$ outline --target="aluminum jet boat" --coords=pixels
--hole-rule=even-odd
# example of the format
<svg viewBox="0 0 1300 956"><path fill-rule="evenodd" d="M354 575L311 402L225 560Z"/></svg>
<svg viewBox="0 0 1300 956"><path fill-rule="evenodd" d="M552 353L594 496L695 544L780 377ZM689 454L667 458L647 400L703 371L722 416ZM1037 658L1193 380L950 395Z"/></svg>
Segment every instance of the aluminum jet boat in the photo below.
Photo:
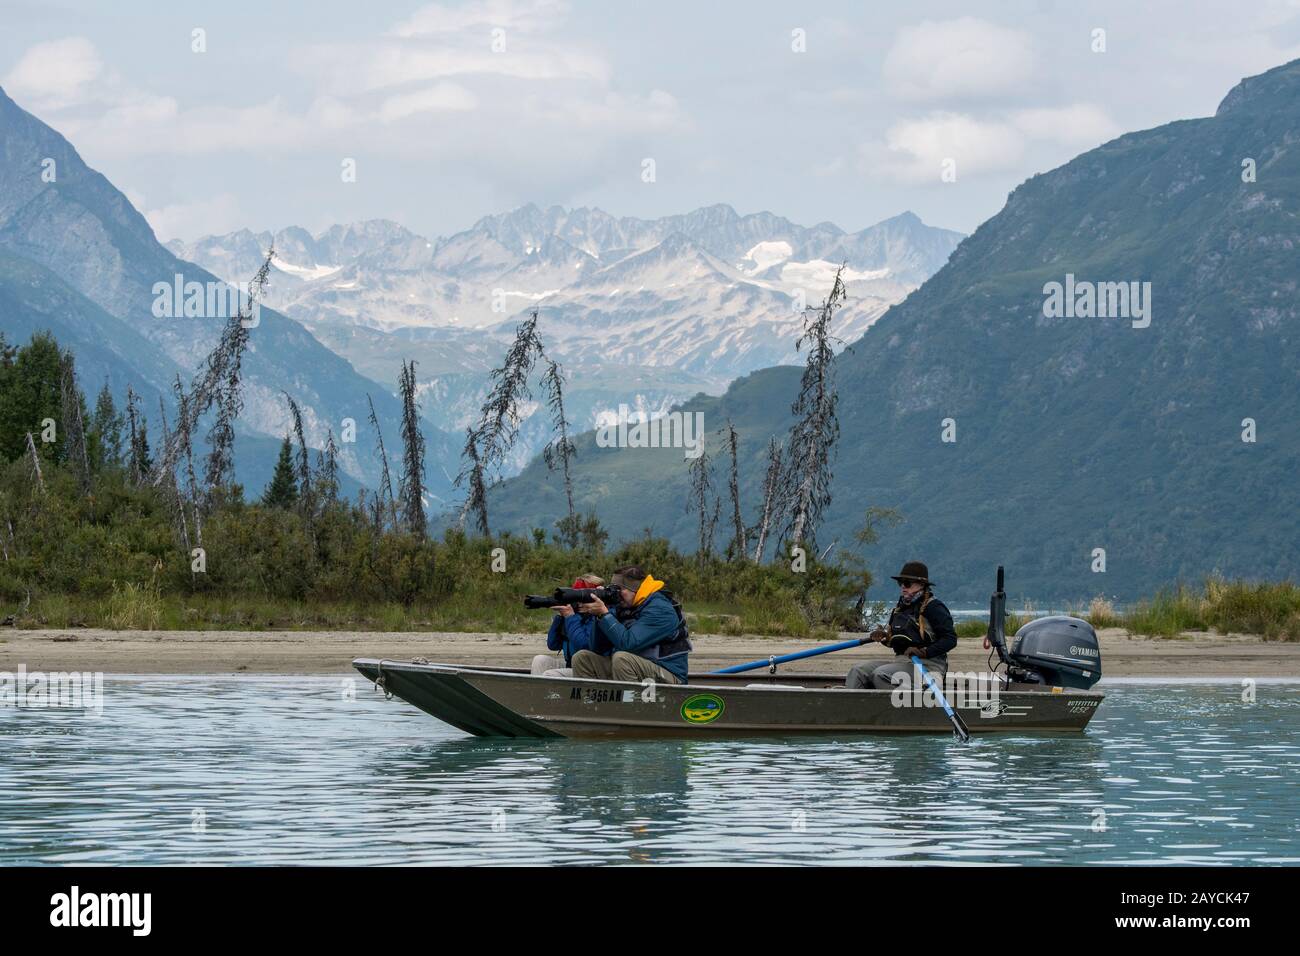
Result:
<svg viewBox="0 0 1300 956"><path fill-rule="evenodd" d="M774 663L764 673L697 673L684 685L621 682L610 680L533 676L526 670L359 658L352 665L380 689L471 735L487 737L538 738L647 737L950 732L950 719L932 692L919 682L889 690L849 690L840 676L780 672ZM990 610L989 644L1000 660L996 669L983 674L949 674L942 693L972 733L1080 732L1085 728L1105 696L1091 689L1100 676L1101 660L1096 632L1087 621L1063 616L1042 618L1022 626L1009 652L1004 638L1005 596L1001 567Z"/></svg>

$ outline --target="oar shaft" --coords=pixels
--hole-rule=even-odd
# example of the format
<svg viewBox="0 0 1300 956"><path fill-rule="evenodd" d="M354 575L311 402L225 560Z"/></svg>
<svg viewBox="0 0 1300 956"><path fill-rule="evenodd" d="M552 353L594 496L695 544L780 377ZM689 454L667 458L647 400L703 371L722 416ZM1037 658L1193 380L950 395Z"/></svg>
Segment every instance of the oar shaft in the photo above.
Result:
<svg viewBox="0 0 1300 956"><path fill-rule="evenodd" d="M861 638L824 647L811 649L771 658L762 659L732 666L712 672L714 674L723 674L738 673L771 665L784 663L841 650L859 647L869 642L870 638Z"/></svg>
<svg viewBox="0 0 1300 956"><path fill-rule="evenodd" d="M964 742L969 740L969 731L962 719L948 703L939 686L922 663L918 656L912 655L910 659L914 664L945 712L961 740Z"/></svg>

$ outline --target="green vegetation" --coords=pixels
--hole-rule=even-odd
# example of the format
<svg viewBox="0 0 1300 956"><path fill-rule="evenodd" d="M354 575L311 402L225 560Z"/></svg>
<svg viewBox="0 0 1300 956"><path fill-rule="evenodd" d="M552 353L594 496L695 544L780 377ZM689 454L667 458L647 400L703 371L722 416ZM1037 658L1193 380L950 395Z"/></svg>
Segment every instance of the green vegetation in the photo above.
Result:
<svg viewBox="0 0 1300 956"><path fill-rule="evenodd" d="M1215 576L1206 579L1199 591L1181 584L1138 602L1125 612L1118 612L1108 600L1096 597L1087 606L1070 608L1068 613L1088 621L1096 628L1121 628L1139 636L1176 637L1188 632L1205 631L1257 635L1269 640L1300 641L1300 586L1288 581L1271 583L1236 580L1231 581ZM982 637L987 632L987 619L979 618L957 622L957 636L964 638ZM1009 637L1034 616L1033 606L1027 605L1021 613L1008 612L1005 630Z"/></svg>
<svg viewBox="0 0 1300 956"><path fill-rule="evenodd" d="M59 382L73 360L47 335L19 349L0 341L0 403L9 432L0 469L0 616L22 626L89 626L150 629L425 629L455 631L544 631L551 615L522 608L523 593L543 593L589 570L608 575L618 566L639 564L664 581L685 602L699 630L812 637L860 626L871 575L853 553L841 552L839 565L809 561L806 571L682 554L650 533L607 550L608 535L594 514L573 518L568 529L535 529L527 536L470 537L453 527L439 541L396 527L363 500L353 504L327 492L328 471L318 466L306 490L293 466L292 442L285 440L273 480L254 503L235 484L214 487L186 506L175 485L165 477L153 482L130 466L130 441L110 394L102 392L93 415L86 414L84 398L77 393L87 454L78 456Z"/></svg>

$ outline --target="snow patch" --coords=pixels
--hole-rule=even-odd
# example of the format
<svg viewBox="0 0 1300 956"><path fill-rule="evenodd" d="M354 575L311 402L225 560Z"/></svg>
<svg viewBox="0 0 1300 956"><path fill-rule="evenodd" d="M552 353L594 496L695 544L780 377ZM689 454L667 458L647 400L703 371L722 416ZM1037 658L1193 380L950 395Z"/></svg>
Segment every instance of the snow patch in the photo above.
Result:
<svg viewBox="0 0 1300 956"><path fill-rule="evenodd" d="M753 246L746 254L743 262L738 266L742 271L746 271L752 274L760 272L777 263L787 260L792 255L793 249L789 242L783 241L764 241ZM754 264L752 269L745 270L745 261Z"/></svg>
<svg viewBox="0 0 1300 956"><path fill-rule="evenodd" d="M290 275L309 281L326 277L334 274L341 270L343 266L330 266L316 265L309 267L298 266L277 258L274 262L274 267Z"/></svg>

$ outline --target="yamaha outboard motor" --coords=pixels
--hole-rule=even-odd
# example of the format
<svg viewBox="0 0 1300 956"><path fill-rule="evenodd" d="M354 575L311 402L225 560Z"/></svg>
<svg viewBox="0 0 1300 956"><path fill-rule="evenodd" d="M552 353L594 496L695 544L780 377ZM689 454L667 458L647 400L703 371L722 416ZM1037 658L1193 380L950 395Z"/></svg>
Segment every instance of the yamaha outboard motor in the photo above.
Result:
<svg viewBox="0 0 1300 956"><path fill-rule="evenodd" d="M1005 600L1003 567L999 567L997 573L997 589L991 600L988 639L1007 668L1007 676L1012 681L1082 689L1091 688L1101 678L1101 663L1099 641L1094 628L1087 621L1063 615L1040 618L1025 624L1018 630L1013 648L1007 652L1005 640Z"/></svg>
<svg viewBox="0 0 1300 956"><path fill-rule="evenodd" d="M1099 641L1095 629L1087 621L1063 615L1038 618L1024 625L1018 631L1010 655L1012 663L1037 677L1039 681L1053 686L1088 689L1099 680L1101 673Z"/></svg>

